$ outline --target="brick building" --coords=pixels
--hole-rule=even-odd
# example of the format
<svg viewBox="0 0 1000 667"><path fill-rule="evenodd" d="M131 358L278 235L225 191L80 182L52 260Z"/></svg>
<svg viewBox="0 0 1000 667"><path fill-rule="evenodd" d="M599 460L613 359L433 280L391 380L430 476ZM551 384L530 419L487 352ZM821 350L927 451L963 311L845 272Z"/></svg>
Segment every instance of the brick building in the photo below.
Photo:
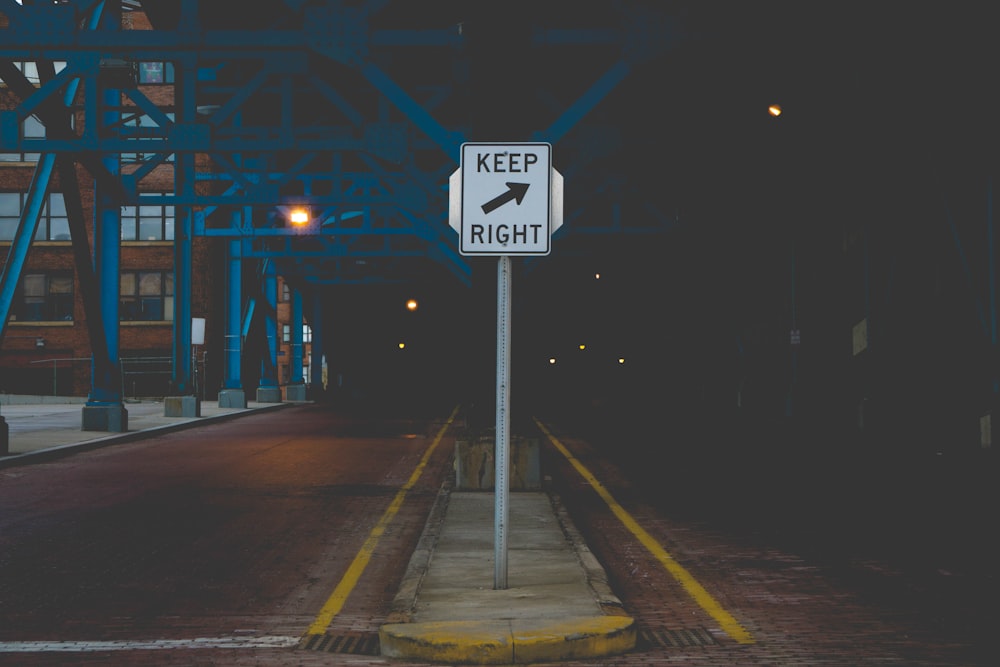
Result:
<svg viewBox="0 0 1000 667"><path fill-rule="evenodd" d="M87 396L91 386L91 348L62 186L56 172L53 177L11 307L6 334L0 342L0 393ZM174 250L175 208L168 205L121 206L120 344L119 349L125 398L166 396L171 393L174 298ZM200 237L193 239L191 315L205 322L205 345L194 347L195 390L204 398L214 400L221 383L224 298L223 241ZM10 260L10 250L40 158L38 153L0 151L0 268ZM127 64L123 71L162 112L171 115L174 94L172 62L140 62ZM289 367L291 337L287 287L278 277L278 380L283 389L293 374ZM172 192L175 186L172 157L141 178L143 191ZM95 215L93 177L79 164L76 170L91 248ZM21 124L21 138L45 138L46 127L32 115ZM143 154L120 154L120 174L127 175L143 167ZM134 107L122 112L122 124L137 127L152 123L142 110ZM123 29L137 30L150 28L143 12L123 12ZM13 109L20 101L0 80L0 110ZM37 86L41 82L35 62L14 63ZM248 364L246 381L255 382L260 369ZM78 122L82 117L82 92L73 103ZM309 346L307 333L303 356L308 365Z"/></svg>

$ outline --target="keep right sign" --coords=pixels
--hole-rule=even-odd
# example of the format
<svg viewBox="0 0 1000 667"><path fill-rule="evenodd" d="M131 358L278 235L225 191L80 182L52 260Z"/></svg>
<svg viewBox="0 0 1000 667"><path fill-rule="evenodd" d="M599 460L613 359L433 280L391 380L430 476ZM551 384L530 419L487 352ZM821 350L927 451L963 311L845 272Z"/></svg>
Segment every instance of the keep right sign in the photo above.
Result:
<svg viewBox="0 0 1000 667"><path fill-rule="evenodd" d="M459 233L461 255L549 255L551 234L558 225L553 223L556 217L561 224L562 198L561 176L552 167L552 149L549 143L463 143L461 147L461 167L452 176L450 187L450 223Z"/></svg>

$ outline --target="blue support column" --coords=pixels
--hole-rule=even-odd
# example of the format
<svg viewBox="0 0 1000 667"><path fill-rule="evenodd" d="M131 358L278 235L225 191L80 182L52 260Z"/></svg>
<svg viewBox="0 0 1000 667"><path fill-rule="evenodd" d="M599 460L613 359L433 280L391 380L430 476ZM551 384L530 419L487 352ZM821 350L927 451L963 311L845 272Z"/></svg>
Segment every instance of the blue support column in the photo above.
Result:
<svg viewBox="0 0 1000 667"><path fill-rule="evenodd" d="M174 239L174 273L173 366L173 396L164 397L164 416L195 417L201 416L200 395L195 380L192 332L192 296L194 212L192 207L186 206L175 209L179 214L176 219ZM175 98L182 123L192 123L196 116L196 89L197 69L193 58L187 58L178 68L179 76L175 85ZM195 168L195 154L190 151L175 154L174 179L175 194L184 197L194 192ZM185 22L190 21L196 6L191 2L184 2L182 8Z"/></svg>
<svg viewBox="0 0 1000 667"><path fill-rule="evenodd" d="M119 302L120 294L120 245L121 233L120 202L109 193L110 185L98 181L95 186L94 265L99 294L100 316L104 326L106 355L93 355L91 392L82 413L82 430L123 432L128 430L127 411L124 406L119 350L120 342ZM116 177L119 173L119 154L108 154L102 161L106 170ZM102 99L110 109L119 105L120 92L116 89L106 89ZM108 124L117 123L117 111L106 112ZM102 341L94 341L97 346Z"/></svg>
<svg viewBox="0 0 1000 667"><path fill-rule="evenodd" d="M290 329L291 327L291 339L290 382L286 389L286 400L291 401L306 401L306 387L303 375L304 354L303 335L304 320L302 298L300 291L296 289L291 289L291 303L292 307Z"/></svg>
<svg viewBox="0 0 1000 667"><path fill-rule="evenodd" d="M223 387L218 396L219 407L247 408L247 402L241 379L242 337L242 239L233 239L228 242L227 264L226 318L224 361L224 376ZM233 211L232 216L233 225L239 225L241 215L240 211Z"/></svg>
<svg viewBox="0 0 1000 667"><path fill-rule="evenodd" d="M277 324L276 320L277 292L277 281L276 268L273 261L265 260L261 277L262 283L262 297L265 302L266 308L262 309L266 336L266 348L264 352L264 357L261 361L261 372L257 394L257 401L263 403L280 403L282 399L277 376Z"/></svg>
<svg viewBox="0 0 1000 667"><path fill-rule="evenodd" d="M176 393L180 395L192 395L191 371L192 367L191 350L191 316L192 239L191 235L192 215L190 208L185 208L175 227L174 268L174 298L175 308L173 328L174 332L174 371L173 380Z"/></svg>
<svg viewBox="0 0 1000 667"><path fill-rule="evenodd" d="M310 325L311 329L311 350L310 375L308 379L310 390L310 395L314 401L324 394L326 388L324 384L324 369L325 363L324 356L323 333L324 324L323 301L315 291L312 296Z"/></svg>
<svg viewBox="0 0 1000 667"><path fill-rule="evenodd" d="M181 216L176 220L174 246L174 296L173 347L173 387L175 395L164 398L164 415L170 417L201 417L200 401L194 390L192 375L193 360L192 353L192 312L191 305L193 212L190 207L183 207Z"/></svg>

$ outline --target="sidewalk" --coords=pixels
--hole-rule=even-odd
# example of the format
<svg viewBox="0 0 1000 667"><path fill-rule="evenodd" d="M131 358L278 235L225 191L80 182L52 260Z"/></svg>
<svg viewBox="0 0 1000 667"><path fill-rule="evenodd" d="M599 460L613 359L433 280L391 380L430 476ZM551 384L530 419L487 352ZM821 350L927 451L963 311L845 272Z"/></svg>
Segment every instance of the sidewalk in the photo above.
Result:
<svg viewBox="0 0 1000 667"><path fill-rule="evenodd" d="M234 408L220 408L217 401L201 401L201 417L166 417L163 401L149 400L124 403L128 416L128 430L123 432L93 431L82 431L82 414L85 400L57 403L50 397L5 396L0 406L0 416L6 424L8 432L8 455L0 455L0 468L29 463L103 445L110 441L119 442L136 439L160 432L196 426L208 420L231 418L247 412L283 408L296 403L264 403L248 402L246 409Z"/></svg>
<svg viewBox="0 0 1000 667"><path fill-rule="evenodd" d="M446 488L440 495L393 604L389 622L379 629L382 656L458 664L519 664L596 658L626 653L636 645L635 621L623 613L621 604L608 585L606 573L584 543L565 511L545 492L518 491L509 493L510 523L507 554L508 573L506 590L494 590L494 493L478 491L449 493Z"/></svg>

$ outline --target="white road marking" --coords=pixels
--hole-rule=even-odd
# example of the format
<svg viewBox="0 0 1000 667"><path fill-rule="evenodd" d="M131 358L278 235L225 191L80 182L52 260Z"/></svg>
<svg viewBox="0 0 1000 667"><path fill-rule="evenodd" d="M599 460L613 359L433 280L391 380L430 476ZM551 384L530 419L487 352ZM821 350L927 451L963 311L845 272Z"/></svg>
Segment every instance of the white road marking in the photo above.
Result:
<svg viewBox="0 0 1000 667"><path fill-rule="evenodd" d="M301 637L277 636L263 636L259 637L224 637L210 638L134 640L97 641L22 641L0 642L0 653L82 652L119 651L171 649L238 649L261 648L287 648L295 646L299 643Z"/></svg>

